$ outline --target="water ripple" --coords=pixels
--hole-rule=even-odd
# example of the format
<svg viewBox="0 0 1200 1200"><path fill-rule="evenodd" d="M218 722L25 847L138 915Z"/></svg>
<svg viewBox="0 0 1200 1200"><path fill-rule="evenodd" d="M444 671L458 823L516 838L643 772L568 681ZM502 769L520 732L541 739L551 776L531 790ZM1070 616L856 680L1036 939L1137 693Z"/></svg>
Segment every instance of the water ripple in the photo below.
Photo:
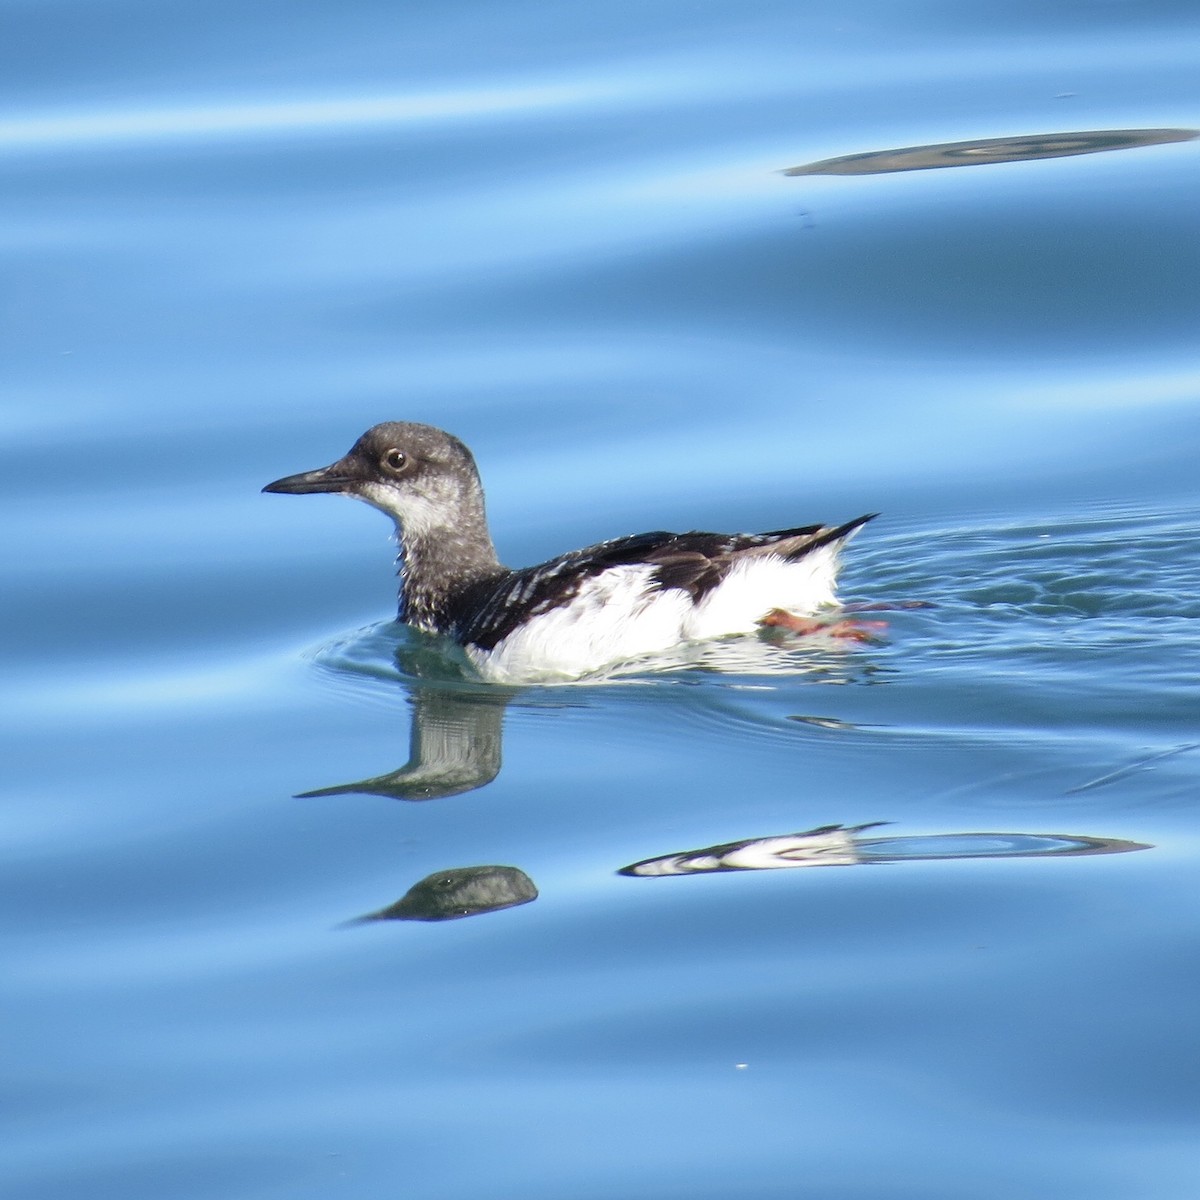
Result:
<svg viewBox="0 0 1200 1200"><path fill-rule="evenodd" d="M596 79L590 81L574 80L568 82L524 83L501 87L334 98L311 98L280 102L241 103L37 114L0 122L0 149L47 149L94 144L269 136L286 133L309 134L383 126L403 126L460 120L494 120L516 113L545 113L603 101L608 104L645 102L645 89L631 94L627 81Z"/></svg>

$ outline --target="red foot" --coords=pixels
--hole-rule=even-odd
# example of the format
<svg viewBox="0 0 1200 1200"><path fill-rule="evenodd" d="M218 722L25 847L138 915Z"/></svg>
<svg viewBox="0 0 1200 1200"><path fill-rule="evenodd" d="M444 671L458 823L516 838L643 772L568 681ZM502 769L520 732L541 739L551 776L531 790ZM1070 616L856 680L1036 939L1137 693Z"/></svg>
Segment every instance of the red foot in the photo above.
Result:
<svg viewBox="0 0 1200 1200"><path fill-rule="evenodd" d="M764 616L759 623L762 627L778 627L800 635L818 634L857 641L869 641L887 629L887 623L882 621L860 621L846 620L826 621L815 618L802 617L777 607Z"/></svg>

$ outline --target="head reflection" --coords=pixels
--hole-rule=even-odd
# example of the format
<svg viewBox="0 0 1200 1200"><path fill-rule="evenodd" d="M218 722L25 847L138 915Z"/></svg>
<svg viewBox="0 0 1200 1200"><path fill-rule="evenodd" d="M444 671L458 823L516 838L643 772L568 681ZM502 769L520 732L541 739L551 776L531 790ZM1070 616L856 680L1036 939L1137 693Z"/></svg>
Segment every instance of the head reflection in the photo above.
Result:
<svg viewBox="0 0 1200 1200"><path fill-rule="evenodd" d="M401 768L386 774L297 793L300 798L349 794L370 794L411 801L430 800L460 794L481 788L495 779L501 768L503 714L510 697L417 684L411 689L410 758Z"/></svg>
<svg viewBox="0 0 1200 1200"><path fill-rule="evenodd" d="M537 898L538 892L532 880L520 869L509 866L487 865L446 869L433 873L412 886L398 902L357 919L354 924L384 920L444 921L483 914L531 902Z"/></svg>
<svg viewBox="0 0 1200 1200"><path fill-rule="evenodd" d="M416 636L394 647L394 660L411 707L408 761L398 769L384 774L298 793L299 798L356 794L376 795L400 800L419 801L449 797L482 788L496 778L502 766L502 726L506 707L517 693L511 689L475 683L464 678L437 647Z"/></svg>

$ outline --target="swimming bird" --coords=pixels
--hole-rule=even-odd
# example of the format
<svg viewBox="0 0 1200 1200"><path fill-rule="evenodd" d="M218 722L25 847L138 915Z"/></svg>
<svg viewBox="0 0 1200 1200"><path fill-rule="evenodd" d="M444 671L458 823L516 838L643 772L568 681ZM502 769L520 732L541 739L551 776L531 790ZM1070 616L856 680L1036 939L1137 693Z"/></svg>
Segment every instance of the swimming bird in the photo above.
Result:
<svg viewBox="0 0 1200 1200"><path fill-rule="evenodd" d="M817 524L763 533L651 532L622 537L567 553L531 568L511 569L500 564L488 526L482 486L473 455L459 439L432 426L390 421L368 429L345 456L326 467L282 478L265 486L264 492L291 494L340 493L365 501L395 520L399 545L399 619L420 631L452 640L482 677L501 683L577 678L689 642L753 632L761 625L782 625L805 633L821 627L812 617L834 604L839 549L874 513L834 526Z"/></svg>

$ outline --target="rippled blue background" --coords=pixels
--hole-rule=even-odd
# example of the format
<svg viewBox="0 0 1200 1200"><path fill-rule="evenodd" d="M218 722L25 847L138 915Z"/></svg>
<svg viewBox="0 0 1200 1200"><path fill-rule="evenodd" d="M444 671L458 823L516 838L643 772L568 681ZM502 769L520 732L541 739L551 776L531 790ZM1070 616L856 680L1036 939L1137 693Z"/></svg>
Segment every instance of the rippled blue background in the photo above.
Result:
<svg viewBox="0 0 1200 1200"><path fill-rule="evenodd" d="M783 169L822 158L938 142L1058 131L1200 126L1200 17L1192 3L607 5L54 2L9 3L0 54L4 327L5 815L1 852L7 995L3 1192L22 1199L504 1196L1192 1200L1197 1173L1196 736L1200 257L1196 141L1070 158L874 176L785 178ZM359 505L259 496L263 482L335 459L367 425L386 419L430 420L467 440L480 460L501 555L515 565L638 528L774 528L883 510L847 556L846 595L938 605L891 615L887 640L869 646L762 648L774 672L684 670L620 685L534 689L503 699L503 770L486 788L418 804L362 793L293 800L292 793L393 772L408 759L411 703L423 689L400 670L387 525ZM1153 849L1102 857L943 861L641 880L615 874L637 859L832 823L892 822L899 836L994 830L1126 838ZM345 925L442 867L518 865L541 891L535 903L458 922Z"/></svg>

